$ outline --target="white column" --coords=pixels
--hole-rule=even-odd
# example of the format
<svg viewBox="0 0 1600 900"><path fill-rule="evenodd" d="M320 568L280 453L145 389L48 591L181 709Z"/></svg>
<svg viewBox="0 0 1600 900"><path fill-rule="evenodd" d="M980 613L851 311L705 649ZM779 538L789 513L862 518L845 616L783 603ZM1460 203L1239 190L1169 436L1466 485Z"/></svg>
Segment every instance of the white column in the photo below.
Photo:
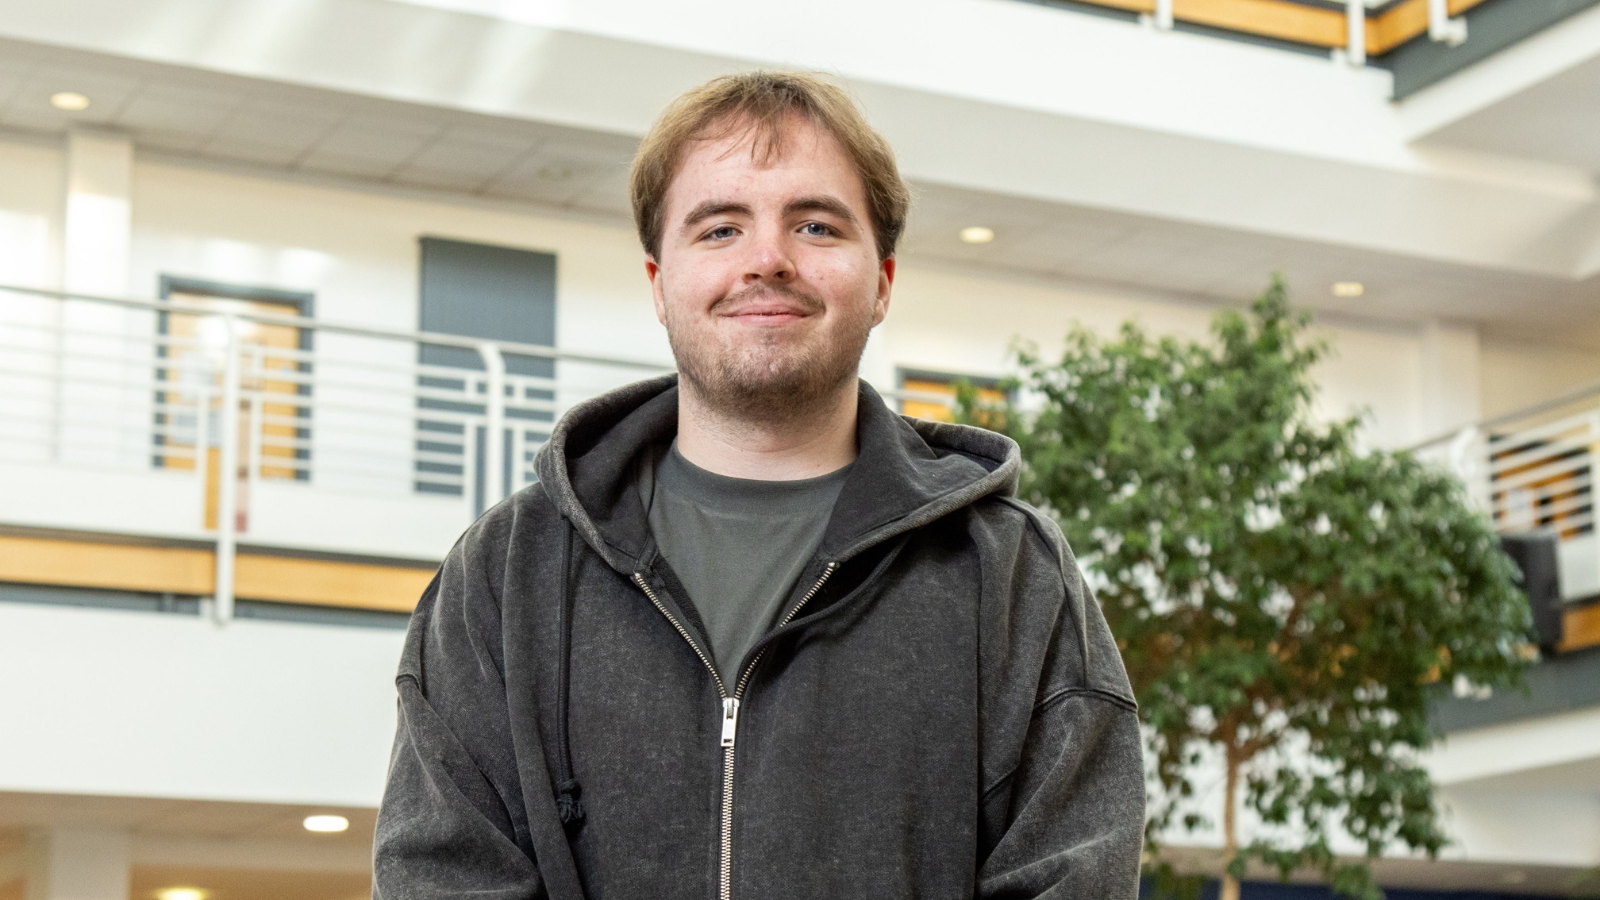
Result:
<svg viewBox="0 0 1600 900"><path fill-rule="evenodd" d="M1421 392L1422 434L1430 437L1474 423L1482 418L1479 335L1475 325L1434 320L1424 324L1421 334Z"/></svg>
<svg viewBox="0 0 1600 900"><path fill-rule="evenodd" d="M119 385L150 381L150 352L135 353L121 336L133 328L153 329L151 315L88 301L67 301L61 305L57 392L57 459L98 464L136 463L149 460L148 441L136 440L139 427L148 423L149 395ZM126 136L77 129L66 137L66 169L60 285L69 293L122 297L129 293L133 143Z"/></svg>
<svg viewBox="0 0 1600 900"><path fill-rule="evenodd" d="M67 292L121 296L127 293L131 239L131 191L133 148L130 138L117 134L76 130L68 133L66 147L67 168L61 284Z"/></svg>
<svg viewBox="0 0 1600 900"><path fill-rule="evenodd" d="M130 839L128 833L122 830L62 826L40 831L30 835L24 893L25 900L130 900Z"/></svg>

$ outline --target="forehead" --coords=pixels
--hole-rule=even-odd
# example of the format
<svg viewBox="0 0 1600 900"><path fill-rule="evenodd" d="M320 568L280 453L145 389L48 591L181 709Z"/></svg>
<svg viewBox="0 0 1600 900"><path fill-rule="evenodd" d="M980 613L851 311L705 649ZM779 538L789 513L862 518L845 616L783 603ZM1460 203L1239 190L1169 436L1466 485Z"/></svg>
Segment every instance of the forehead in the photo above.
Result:
<svg viewBox="0 0 1600 900"><path fill-rule="evenodd" d="M740 125L713 139L692 141L687 147L665 195L665 210L669 226L697 203L711 199L760 204L763 200L779 203L794 197L821 194L832 195L845 202L866 221L865 190L862 179L845 147L830 132L797 115L791 115L782 123L782 142L768 154L759 129Z"/></svg>

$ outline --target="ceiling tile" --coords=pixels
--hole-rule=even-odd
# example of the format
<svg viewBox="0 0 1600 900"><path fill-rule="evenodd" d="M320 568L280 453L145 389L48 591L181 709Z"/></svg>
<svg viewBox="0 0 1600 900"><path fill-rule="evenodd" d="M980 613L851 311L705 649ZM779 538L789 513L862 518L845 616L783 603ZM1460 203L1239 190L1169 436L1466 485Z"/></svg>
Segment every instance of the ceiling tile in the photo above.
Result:
<svg viewBox="0 0 1600 900"><path fill-rule="evenodd" d="M4 111L13 99L19 95L27 78L27 71L21 67L8 68L0 67L0 114Z"/></svg>
<svg viewBox="0 0 1600 900"><path fill-rule="evenodd" d="M466 193L476 193L487 179L475 173L462 173L406 167L386 175L389 179L398 184L432 189L454 191Z"/></svg>
<svg viewBox="0 0 1600 900"><path fill-rule="evenodd" d="M207 157L224 160L275 166L289 166L300 158L304 147L291 145L276 145L265 143L218 138L201 143L193 148L194 152Z"/></svg>
<svg viewBox="0 0 1600 900"><path fill-rule="evenodd" d="M312 113L287 115L268 109L255 108L246 103L213 134L213 143L218 147L260 147L272 157L290 160L311 147L330 127L332 120ZM212 148L208 145L205 149L209 152Z"/></svg>
<svg viewBox="0 0 1600 900"><path fill-rule="evenodd" d="M546 179L523 179L521 180L502 180L486 189L485 193L510 199L551 204L558 204L573 194L573 186L570 182Z"/></svg>
<svg viewBox="0 0 1600 900"><path fill-rule="evenodd" d="M492 144L446 139L429 144L407 162L404 167L395 173L395 179L403 181L424 181L436 186L453 186L462 189L476 189L502 173L534 145L528 143L516 144L500 143Z"/></svg>
<svg viewBox="0 0 1600 900"><path fill-rule="evenodd" d="M306 159L306 166L314 168L337 167L341 170L350 166L386 173L409 159L429 143L433 133L402 128L398 129L372 127L370 123L359 125L349 121L341 123L319 140Z"/></svg>
<svg viewBox="0 0 1600 900"><path fill-rule="evenodd" d="M320 151L310 153L298 161L296 168L310 171L363 178L387 178L396 166L394 162L368 156L360 157L325 153Z"/></svg>
<svg viewBox="0 0 1600 900"><path fill-rule="evenodd" d="M196 153L207 139L205 134L161 131L157 130L139 129L134 140L140 148L182 153Z"/></svg>
<svg viewBox="0 0 1600 900"><path fill-rule="evenodd" d="M201 91L167 85L151 85L133 97L116 117L116 124L137 132L160 132L170 135L189 135L204 137L216 132L229 118L242 99L211 91Z"/></svg>

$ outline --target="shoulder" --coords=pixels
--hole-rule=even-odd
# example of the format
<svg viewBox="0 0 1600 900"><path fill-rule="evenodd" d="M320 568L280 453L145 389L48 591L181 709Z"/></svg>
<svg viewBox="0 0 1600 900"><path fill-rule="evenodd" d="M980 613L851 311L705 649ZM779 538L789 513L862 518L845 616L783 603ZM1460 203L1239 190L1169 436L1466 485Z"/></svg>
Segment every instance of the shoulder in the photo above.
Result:
<svg viewBox="0 0 1600 900"><path fill-rule="evenodd" d="M444 558L434 578L423 593L413 613L401 664L401 675L410 675L423 684L424 658L441 661L460 655L459 648L483 649L498 667L502 610L508 570L540 564L527 559L528 554L547 553L559 514L540 483L522 489L484 512L466 528Z"/></svg>
<svg viewBox="0 0 1600 900"><path fill-rule="evenodd" d="M994 494L980 499L967 508L964 525L984 558L1012 561L1019 565L1032 565L1045 569L1051 576L1078 575L1076 560L1057 522L1050 516L1036 507L1009 494Z"/></svg>
<svg viewBox="0 0 1600 900"><path fill-rule="evenodd" d="M1087 691L1131 707L1134 699L1119 652L1105 617L1059 524L1042 510L1012 496L991 496L971 507L969 531L989 569L983 615L1013 652L1036 654L1040 670L1037 686L1040 698L1064 692Z"/></svg>
<svg viewBox="0 0 1600 900"><path fill-rule="evenodd" d="M462 534L450 553L450 557L465 557L483 561L497 560L539 549L545 532L559 524L560 513L543 482L536 482L521 489L484 511Z"/></svg>

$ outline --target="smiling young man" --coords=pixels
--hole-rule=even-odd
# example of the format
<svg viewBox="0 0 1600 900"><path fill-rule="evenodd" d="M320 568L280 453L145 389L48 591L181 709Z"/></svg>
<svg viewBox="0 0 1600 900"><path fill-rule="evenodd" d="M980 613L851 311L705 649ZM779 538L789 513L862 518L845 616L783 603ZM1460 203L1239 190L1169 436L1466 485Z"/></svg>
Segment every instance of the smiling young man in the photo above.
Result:
<svg viewBox="0 0 1600 900"><path fill-rule="evenodd" d="M677 99L641 144L632 179L633 204L655 301L679 374L633 385L572 408L538 458L539 482L486 513L454 547L415 612L399 671L400 722L375 840L375 896L394 899L471 895L498 898L1134 898L1145 800L1136 707L1113 640L1055 524L1013 496L1020 459L1015 444L989 431L898 417L856 373L869 332L887 314L908 195L889 148L840 90L811 75L756 73L720 78Z"/></svg>

